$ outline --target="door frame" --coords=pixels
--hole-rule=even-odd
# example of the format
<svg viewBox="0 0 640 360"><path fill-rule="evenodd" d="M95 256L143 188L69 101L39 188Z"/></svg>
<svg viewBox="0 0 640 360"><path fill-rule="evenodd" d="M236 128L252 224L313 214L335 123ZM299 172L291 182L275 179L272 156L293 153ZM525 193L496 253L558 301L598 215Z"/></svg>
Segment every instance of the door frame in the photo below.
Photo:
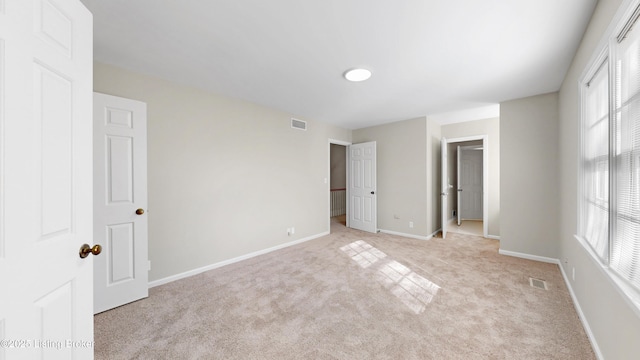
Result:
<svg viewBox="0 0 640 360"><path fill-rule="evenodd" d="M488 160L489 146L488 135L477 135L473 136L446 139L446 144L457 143L471 141L482 140L483 146L483 235L486 239L488 236L488 212L489 206L488 185L488 181L489 167Z"/></svg>
<svg viewBox="0 0 640 360"><path fill-rule="evenodd" d="M347 147L347 148L352 145L352 142L345 141L334 139L329 138L327 147L328 151L327 166L327 178L325 178L325 182L327 186L327 199L328 203L327 212L327 228L330 233L331 230L331 183L330 179L331 173L331 144L339 145ZM349 184L349 172L348 151L345 151L346 175L346 183ZM346 227L349 227L349 216L350 210L349 201L346 201ZM346 198L349 199L349 188L347 185L346 190Z"/></svg>

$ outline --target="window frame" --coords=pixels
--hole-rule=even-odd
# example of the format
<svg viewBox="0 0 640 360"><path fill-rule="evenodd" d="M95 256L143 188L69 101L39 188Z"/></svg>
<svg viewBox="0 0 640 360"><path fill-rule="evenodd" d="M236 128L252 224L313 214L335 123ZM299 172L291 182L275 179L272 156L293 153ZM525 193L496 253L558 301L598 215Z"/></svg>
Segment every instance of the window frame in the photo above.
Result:
<svg viewBox="0 0 640 360"><path fill-rule="evenodd" d="M619 34L629 31L629 27L635 17L636 21L635 26L640 27L638 16L640 12L640 0L627 0L619 9L600 42L578 81L580 105L580 111L578 152L577 223L575 237L607 279L611 281L615 288L638 315L640 315L640 285L635 285L610 266L615 228L617 210L615 200L615 192L617 168L615 150L616 132L614 127L618 110L615 105L617 91L616 84L617 68L617 45L620 39ZM587 172L585 160L585 143L586 137L585 124L587 120L587 110L588 106L587 95L588 84L607 61L608 103L608 135L609 139L608 150L608 184L609 188L608 205L609 212L608 219L607 251L604 260L597 252L589 241L582 236L585 228L586 194L585 189Z"/></svg>

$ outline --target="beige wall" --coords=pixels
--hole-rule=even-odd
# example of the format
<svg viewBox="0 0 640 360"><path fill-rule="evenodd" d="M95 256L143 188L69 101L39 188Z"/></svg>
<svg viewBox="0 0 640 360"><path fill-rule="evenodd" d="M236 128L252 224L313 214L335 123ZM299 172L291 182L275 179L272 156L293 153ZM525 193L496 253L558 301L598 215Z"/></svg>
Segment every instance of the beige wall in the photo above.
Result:
<svg viewBox="0 0 640 360"><path fill-rule="evenodd" d="M501 139L500 118L492 118L452 124L442 126L442 136L448 139L461 138L480 135L488 135L488 198L488 235L498 237L501 235L500 227L501 221L501 187L500 178L501 164L500 160L501 148ZM450 209L447 217L451 216Z"/></svg>
<svg viewBox="0 0 640 360"><path fill-rule="evenodd" d="M576 278L570 282L579 304L593 334L604 359L626 359L637 358L640 351L640 316L632 308L601 270L599 266L573 236L577 228L577 191L578 179L577 175L580 137L579 131L580 117L580 100L578 86L581 74L589 64L589 60L594 53L622 0L600 0L576 55L564 81L559 94L560 105L559 110L560 121L559 130L560 157L559 162L559 199L558 203L560 220L558 257L562 260L562 265L566 274L570 276L575 267Z"/></svg>
<svg viewBox="0 0 640 360"><path fill-rule="evenodd" d="M246 102L210 93L96 63L94 77L95 91L142 101L148 104L149 254L152 265L150 281L156 280L289 242L329 231L328 226L328 138L351 142L351 131L308 119L308 132L290 128L290 118L294 115ZM295 235L287 236L287 227L296 227Z"/></svg>
<svg viewBox="0 0 640 360"><path fill-rule="evenodd" d="M430 228L432 224L428 215L429 199L427 195L427 122L425 117L383 125L355 130L353 132L353 142L358 143L372 141L377 141L377 184L378 228L382 230L391 231L420 236L427 236L431 234ZM409 227L410 220L414 223L414 228Z"/></svg>
<svg viewBox="0 0 640 360"><path fill-rule="evenodd" d="M558 186L558 93L550 93L501 103L500 130L501 139L500 144L500 246L501 250L552 258L558 258L558 217L557 200L559 195Z"/></svg>

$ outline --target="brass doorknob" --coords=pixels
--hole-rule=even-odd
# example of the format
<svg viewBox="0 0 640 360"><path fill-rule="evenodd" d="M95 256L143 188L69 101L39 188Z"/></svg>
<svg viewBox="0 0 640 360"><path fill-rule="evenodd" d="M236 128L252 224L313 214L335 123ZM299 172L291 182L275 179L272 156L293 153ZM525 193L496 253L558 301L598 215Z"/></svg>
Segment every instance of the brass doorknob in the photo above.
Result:
<svg viewBox="0 0 640 360"><path fill-rule="evenodd" d="M140 208L136 210L136 214L139 215L145 214L144 213L144 209Z"/></svg>
<svg viewBox="0 0 640 360"><path fill-rule="evenodd" d="M97 244L96 244L92 247L91 247L87 244L83 244L79 250L79 254L80 258L85 258L90 254L96 255L100 254L102 249L101 245Z"/></svg>

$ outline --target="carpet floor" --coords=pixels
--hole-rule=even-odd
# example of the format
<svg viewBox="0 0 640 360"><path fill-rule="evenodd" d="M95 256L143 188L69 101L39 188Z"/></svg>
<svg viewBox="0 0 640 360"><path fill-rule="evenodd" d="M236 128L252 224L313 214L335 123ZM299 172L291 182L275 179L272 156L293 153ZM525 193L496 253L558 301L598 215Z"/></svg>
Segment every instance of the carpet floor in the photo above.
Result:
<svg viewBox="0 0 640 360"><path fill-rule="evenodd" d="M347 228L334 219L330 235L150 289L150 297L95 316L95 359L581 359L596 359L557 265L498 255L498 241L470 235L450 233L446 239L417 240L384 234L371 234ZM530 286L530 277L545 281L547 289Z"/></svg>

